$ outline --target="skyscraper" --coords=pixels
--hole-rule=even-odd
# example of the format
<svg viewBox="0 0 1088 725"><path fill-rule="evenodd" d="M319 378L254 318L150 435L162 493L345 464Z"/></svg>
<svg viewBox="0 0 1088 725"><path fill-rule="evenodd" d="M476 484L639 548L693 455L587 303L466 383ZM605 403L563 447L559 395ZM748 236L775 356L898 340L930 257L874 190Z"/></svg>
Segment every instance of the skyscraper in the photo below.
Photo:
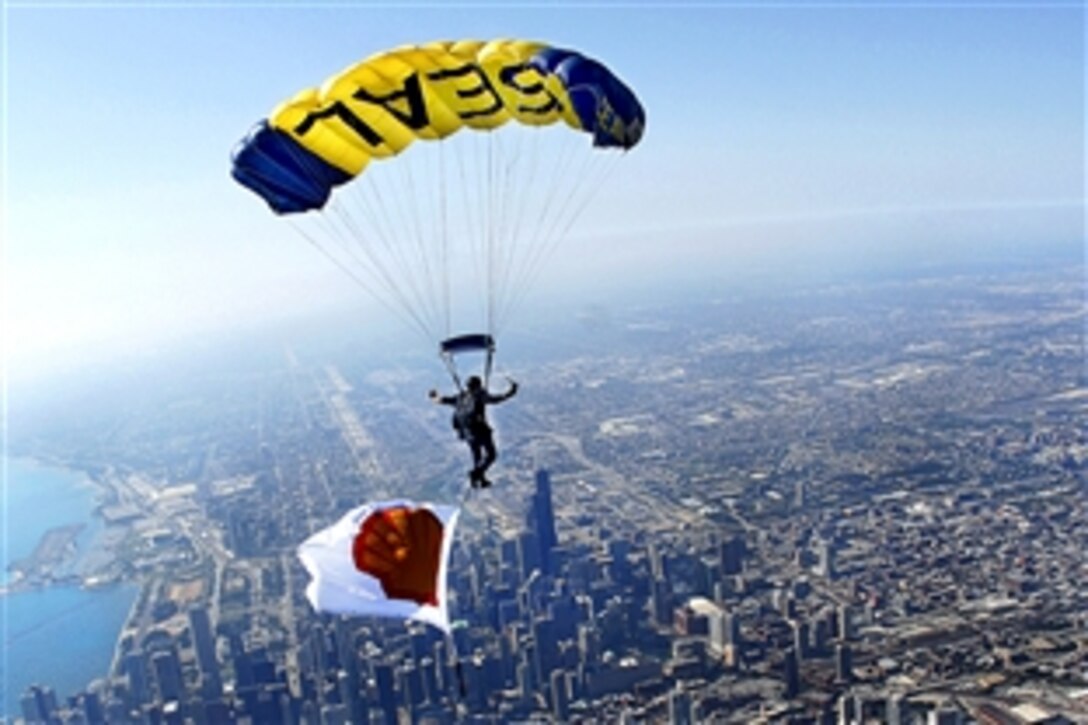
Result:
<svg viewBox="0 0 1088 725"><path fill-rule="evenodd" d="M814 570L816 574L827 579L832 579L836 578L834 549L833 544L829 541L820 541L816 545L818 561Z"/></svg>
<svg viewBox="0 0 1088 725"><path fill-rule="evenodd" d="M530 529L521 533L518 538L519 574L519 584L529 579L534 571L544 571L544 566L541 556L541 546L539 538L534 530Z"/></svg>
<svg viewBox="0 0 1088 725"><path fill-rule="evenodd" d="M450 666L447 646L445 640L439 640L434 643L433 650L433 663L435 678L435 684L436 702L441 701L442 697L448 695L452 690L454 675L453 670Z"/></svg>
<svg viewBox="0 0 1088 725"><path fill-rule="evenodd" d="M78 695L78 702L86 721L90 725L100 725L105 722L105 715L99 695L93 692L85 692Z"/></svg>
<svg viewBox="0 0 1088 725"><path fill-rule="evenodd" d="M219 696L222 692L222 685L215 650L215 639L211 627L207 609L200 606L189 611L189 620L196 660L201 674L201 690L204 698L213 699Z"/></svg>
<svg viewBox="0 0 1088 725"><path fill-rule="evenodd" d="M850 646L845 643L840 643L836 648L836 680L842 683L848 683L852 681L852 651Z"/></svg>
<svg viewBox="0 0 1088 725"><path fill-rule="evenodd" d="M793 621L791 624L793 631L793 649L799 662L803 660L809 655L809 626L807 622L803 621Z"/></svg>
<svg viewBox="0 0 1088 725"><path fill-rule="evenodd" d="M535 659L534 664L536 681L544 685L548 684L552 672L555 668L556 650L553 621L549 618L541 617L535 619L532 624L532 634L534 645Z"/></svg>
<svg viewBox="0 0 1088 725"><path fill-rule="evenodd" d="M58 704L55 692L50 687L38 685L31 685L20 699L21 708L26 719L31 722L51 722L58 708Z"/></svg>
<svg viewBox="0 0 1088 725"><path fill-rule="evenodd" d="M184 686L179 658L173 648L157 652L150 658L161 701L175 701L181 699L184 693Z"/></svg>
<svg viewBox="0 0 1088 725"><path fill-rule="evenodd" d="M743 572L743 563L746 552L746 548L744 539L742 535L737 534L722 542L719 547L719 556L721 567L721 573L725 575L734 575Z"/></svg>
<svg viewBox="0 0 1088 725"><path fill-rule="evenodd" d="M425 699L422 674L413 662L404 662L396 671L400 691L405 705L411 710L421 706Z"/></svg>
<svg viewBox="0 0 1088 725"><path fill-rule="evenodd" d="M668 713L670 725L691 725L694 721L692 718L692 704L690 696L681 687L678 682L676 689L670 692L668 696Z"/></svg>
<svg viewBox="0 0 1088 725"><path fill-rule="evenodd" d="M670 586L664 578L656 578L651 581L650 607L653 624L660 627L670 626L673 618L673 600Z"/></svg>
<svg viewBox="0 0 1088 725"><path fill-rule="evenodd" d="M855 637L851 610L848 605L842 603L837 610L838 626L838 637L844 641L850 641Z"/></svg>
<svg viewBox="0 0 1088 725"><path fill-rule="evenodd" d="M149 701L149 688L147 674L145 654L142 650L136 649L124 655L121 666L123 674L128 678L129 705L134 706Z"/></svg>
<svg viewBox="0 0 1088 725"><path fill-rule="evenodd" d="M785 657L783 663L783 678L786 684L785 696L789 699L796 697L800 691L799 657L793 648L788 648L785 653Z"/></svg>
<svg viewBox="0 0 1088 725"><path fill-rule="evenodd" d="M384 722L388 725L395 725L398 719L394 680L394 668L385 662L374 667L375 686L378 702L383 714Z"/></svg>
<svg viewBox="0 0 1088 725"><path fill-rule="evenodd" d="M341 670L337 675L337 685L341 703L345 706L348 719L354 723L363 723L369 721L369 713L365 697L365 693L361 687L359 681L346 670Z"/></svg>
<svg viewBox="0 0 1088 725"><path fill-rule="evenodd" d="M566 722L569 718L569 703L570 699L569 688L569 675L563 670L557 670L551 673L550 680L551 684L550 689L550 698L552 713L559 722Z"/></svg>
<svg viewBox="0 0 1088 725"><path fill-rule="evenodd" d="M547 574L553 573L553 549L557 546L558 542L556 533L549 472L541 468L535 475L536 488L531 500L530 507L527 513L527 523L529 530L535 534L539 548L539 559L542 571Z"/></svg>

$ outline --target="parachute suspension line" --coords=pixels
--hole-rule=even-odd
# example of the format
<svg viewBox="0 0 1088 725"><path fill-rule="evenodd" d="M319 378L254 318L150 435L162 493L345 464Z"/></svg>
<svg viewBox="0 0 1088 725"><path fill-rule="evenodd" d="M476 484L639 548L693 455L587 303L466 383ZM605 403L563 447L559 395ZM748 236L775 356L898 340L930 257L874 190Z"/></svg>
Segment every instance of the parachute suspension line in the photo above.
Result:
<svg viewBox="0 0 1088 725"><path fill-rule="evenodd" d="M348 265L343 258L337 256L307 233L300 225L292 221L291 226L302 237L343 271L372 297L403 320L410 319L420 328L425 337L428 336L426 324L412 309L398 292L398 288L379 263L373 265L381 274L380 276L369 270L354 252L349 236L335 225L329 215L315 215L315 226L324 226L327 232L324 236L338 243L342 254L354 261L356 268L369 271L372 279L384 287L390 295L399 302L403 310L398 311L376 292L371 284L367 284ZM317 175L310 170L310 165L306 158L289 146L288 151L294 159L298 167L304 170L311 181L318 183ZM362 236L356 236L357 246L365 253L371 252L362 242ZM339 208L335 201L331 208Z"/></svg>
<svg viewBox="0 0 1088 725"><path fill-rule="evenodd" d="M398 193L398 184L392 183L388 184L392 192L390 201L388 197L382 194L381 185L376 179L378 170L388 172L387 177L390 182L400 181L402 187L404 182L404 169L396 169L390 164L381 169L376 169L369 177L369 187L375 198L375 208L390 230L388 236L383 238L384 247L389 258L396 262L400 278L404 280L411 290L414 303L420 314L429 320L428 328L431 332L433 342L440 328L440 321L436 318L433 308L428 303L426 281L419 275L417 266L411 255L411 246L407 244L398 244L397 240L407 235L397 231L411 229L413 213L410 207L406 208L405 194Z"/></svg>
<svg viewBox="0 0 1088 725"><path fill-rule="evenodd" d="M532 163L526 166L522 159L526 154L526 135L530 136L529 141L534 142L539 138L537 125L513 123L513 129L498 139L500 154L500 178L498 191L500 195L498 220L499 226L495 265L491 289L491 314L489 320L489 330L492 335L498 334L502 320L507 314L506 305L512 273L521 250L520 239L521 225L526 204L536 188L535 184L536 156L532 156ZM519 85L516 106L527 107L532 105L531 100ZM531 143L531 149L535 150L539 144Z"/></svg>
<svg viewBox="0 0 1088 725"><path fill-rule="evenodd" d="M525 167L521 164L524 148L525 134L534 131L536 127L515 123L513 129L499 139L501 180L499 180L500 200L497 260L491 288L491 313L489 321L490 333L497 334L500 327L500 319L505 316L507 291L515 261L519 251L519 214L534 187L530 182L532 176L526 179ZM526 95L519 86L517 105L521 107L528 106Z"/></svg>
<svg viewBox="0 0 1088 725"><path fill-rule="evenodd" d="M534 127L530 132L532 139L531 147L532 153L528 182L525 187L521 206L517 214L518 225L515 236L518 242L522 243L527 232L525 220L529 217L532 196L531 191L538 187L537 174L542 170L541 157L541 147L543 143L542 139L545 133L544 129L540 127ZM511 260L512 269L514 260Z"/></svg>
<svg viewBox="0 0 1088 725"><path fill-rule="evenodd" d="M511 307L515 307L525 298L527 290L532 288L543 270L543 260L550 256L565 239L575 224L596 197L597 193L604 187L604 183L613 173L619 164L620 154L614 154L612 158L599 165L593 183L582 197L581 203L576 206L568 217L565 224L538 255L537 261L528 268L528 275L524 283L515 288L515 301L511 302Z"/></svg>
<svg viewBox="0 0 1088 725"><path fill-rule="evenodd" d="M444 192L444 214L450 214L449 204L457 203L448 197L459 196L464 210L461 217L462 222L453 232L461 238L472 231L470 213L471 205L466 194L467 184L464 157L462 149L464 142L458 143L459 139L450 139L448 142L453 153L456 172L452 168L444 174ZM450 281L453 263L456 259L450 259L447 249L447 283L449 287L447 316L448 334L452 334L452 316L455 303L453 295L454 288ZM446 217L445 225L447 229L447 244L449 232L449 218ZM446 146L447 142L443 140L442 145ZM452 218L457 219L456 212Z"/></svg>
<svg viewBox="0 0 1088 725"><path fill-rule="evenodd" d="M494 240L496 211L495 206L495 185L494 178L495 174L494 161L495 134L488 134L488 147L487 160L488 222L486 258L487 310L486 316L485 331L490 335L492 328L492 322L494 314Z"/></svg>
<svg viewBox="0 0 1088 725"><path fill-rule="evenodd" d="M587 199L592 198L584 187L590 186L591 168L597 163L596 154L590 154L583 157L582 162L574 175L575 182L569 186L567 193L560 205L557 212L551 219L551 223L544 236L544 243L538 253L538 257L545 252L548 247L554 244L556 239L561 239L562 222L571 209L575 209L579 206L577 200L581 199L583 207Z"/></svg>
<svg viewBox="0 0 1088 725"><path fill-rule="evenodd" d="M506 314L506 301L513 268L520 249L521 221L525 214L525 205L535 185L536 155L532 154L531 161L527 166L521 161L525 152L526 136L529 136L531 149L535 151L538 147L538 127L534 125L518 125L515 133L508 136L511 140L516 142L514 154L507 162L506 167L507 174L505 188L507 196L504 235L504 251L496 294L499 319L493 321L496 335L501 325L499 320ZM520 85L518 106L532 105Z"/></svg>
<svg viewBox="0 0 1088 725"><path fill-rule="evenodd" d="M418 303L422 309L427 309L437 339L437 332L441 327L441 316L435 311L433 301L434 291L426 276L420 272L428 263L422 248L421 238L418 226L420 214L418 200L413 189L403 190L412 184L403 165L397 169L391 180L400 184L390 184L387 189L388 193L382 200L384 205L391 196L394 203L390 206L398 213L396 230L391 236L391 246L402 260L404 274L411 279L418 292ZM411 229L415 229L415 245L408 243Z"/></svg>
<svg viewBox="0 0 1088 725"><path fill-rule="evenodd" d="M506 167L505 162L507 141L506 134L494 134L493 145L492 170L489 182L493 204L491 240L488 255L488 304L487 329L488 334L493 334L496 311L496 300L499 281L500 263L504 247L504 224L506 213L506 189L505 185L506 175Z"/></svg>
<svg viewBox="0 0 1088 725"><path fill-rule="evenodd" d="M524 169L522 158L524 152L525 138L524 134L528 129L519 127L516 133L509 137L514 149L504 160L503 170L504 176L502 187L503 191L500 240L499 257L497 262L495 295L496 303L496 318L492 320L492 334L498 334L499 320L505 313L505 292L509 279L512 262L517 252L516 226L517 212L520 207L520 196L524 198L527 185L522 183L516 171Z"/></svg>
<svg viewBox="0 0 1088 725"><path fill-rule="evenodd" d="M451 333L451 321L452 303L450 295L449 251L448 234L448 188L449 184L445 160L445 147L439 140L434 142L435 156L430 178L434 179L434 194L433 198L435 227L432 231L432 240L437 278L437 296L444 337L449 337Z"/></svg>
<svg viewBox="0 0 1088 725"><path fill-rule="evenodd" d="M405 275L396 255L387 253L390 246L375 224L375 235L366 234L350 210L338 199L329 207L334 215L326 215L326 219L338 218L347 231L344 235L347 240L353 240L355 248L359 249L366 257L366 262L362 261L355 254L351 255L361 267L368 268L384 282L384 287L388 294L410 314L419 320L429 336L433 338L433 326L427 322L418 301L419 295L411 275ZM386 251L385 261L377 248L366 240L372 237L377 239ZM391 273L387 262L391 262L398 267L397 274ZM373 217L363 211L363 221ZM358 198L348 195L347 199L358 203ZM403 285L397 283L398 276L405 281Z"/></svg>
<svg viewBox="0 0 1088 725"><path fill-rule="evenodd" d="M542 270L544 260L551 256L559 245L565 240L572 223L589 204L601 184L595 174L591 173L591 167L598 163L599 155L595 153L583 157L579 166L570 177L573 181L564 192L560 192L562 199L547 213L546 218L520 268L508 308L511 312L523 301Z"/></svg>
<svg viewBox="0 0 1088 725"><path fill-rule="evenodd" d="M322 236L329 240L329 245L319 245L327 255L336 257L337 261L342 264L347 264L349 260L359 271L368 273L372 281L364 286L371 290L375 286L383 287L388 295L394 286L388 275L380 275L381 268L377 266L377 270L368 267L365 261L361 259L356 249L366 255L369 251L365 245L353 243L359 241L357 236L353 238L352 233L346 222L333 213L313 217L314 226L325 229ZM340 256L332 255L329 249L333 242L338 247ZM329 206L330 212L336 207ZM301 227L296 227L301 232Z"/></svg>
<svg viewBox="0 0 1088 725"><path fill-rule="evenodd" d="M429 341L430 337L423 322L416 315L406 315L404 310L399 309L384 299L378 294L348 266L319 243L297 223L292 220L288 220L290 225L299 235L358 285L360 289L398 318L408 327L414 327Z"/></svg>
<svg viewBox="0 0 1088 725"><path fill-rule="evenodd" d="M427 204L427 216L422 219L429 222L424 229L425 234L424 241L427 250L428 264L433 280L432 288L438 329L448 330L449 303L446 298L444 244L445 224L443 200L445 185L441 155L441 143L437 140L424 140L420 142L426 146L426 153L420 157L424 162L422 184Z"/></svg>
<svg viewBox="0 0 1088 725"><path fill-rule="evenodd" d="M620 164L623 157L627 151L611 151L594 169L590 169L590 188L583 198L581 205L567 224L568 228L590 204L596 200L598 194L607 187L607 184ZM591 174L596 174L595 179Z"/></svg>
<svg viewBox="0 0 1088 725"><path fill-rule="evenodd" d="M484 189L487 196L487 207L484 256L482 260L484 268L484 301L485 305L484 324L484 330L490 334L494 305L493 253L494 249L497 208L495 175L495 150L497 134L489 133L487 137L486 165L485 170Z"/></svg>
<svg viewBox="0 0 1088 725"><path fill-rule="evenodd" d="M373 278L379 281L388 296L395 301L426 330L430 329L424 318L419 315L411 301L405 294L401 286L397 284L395 275L391 274L371 245L366 243L366 236L343 206L335 202L330 209L333 213L322 216L328 231L327 236L340 242L341 247L360 269L369 271ZM353 250L358 249L367 259L361 259ZM343 228L336 225L333 220L338 220Z"/></svg>
<svg viewBox="0 0 1088 725"><path fill-rule="evenodd" d="M545 231L551 227L553 217L561 213L556 201L561 195L561 191L564 180L572 177L569 171L578 151L578 145L569 141L560 145L560 149L549 180L544 183L547 192L539 208L530 241L526 246L526 252L519 261L518 269L510 275L512 286L515 291L524 289L520 283L528 276L525 270L538 262L539 249L547 238Z"/></svg>
<svg viewBox="0 0 1088 725"><path fill-rule="evenodd" d="M485 360L483 379L483 386L486 391L488 388L492 370L495 351L494 343L488 348Z"/></svg>
<svg viewBox="0 0 1088 725"><path fill-rule="evenodd" d="M441 315L436 297L436 284L433 278L432 264L428 254L424 230L422 226L423 208L423 197L415 182L412 166L412 157L407 157L408 163L398 165L403 169L403 177L406 194L404 195L409 211L411 227L414 232L415 247L418 257L419 267L423 273L422 287L431 317L437 324L441 319Z"/></svg>
<svg viewBox="0 0 1088 725"><path fill-rule="evenodd" d="M471 257L478 289L486 290L488 285L486 263L487 243L490 215L487 179L487 156L480 147L490 143L489 139L490 135L473 134L473 145L477 147L473 154L476 159L473 170L477 195L474 201L480 210L479 227L472 236ZM486 295L478 294L474 296L479 306L479 313L482 319L486 320Z"/></svg>
<svg viewBox="0 0 1088 725"><path fill-rule="evenodd" d="M394 264L414 295L418 296L413 287L414 279L405 271L409 268L399 251L400 247L392 242L395 237L395 227L390 219L388 207L382 202L378 188L370 177L366 177L364 182L353 187L352 190L356 192L353 200L363 209L361 218L370 222L374 229L377 240L390 262ZM365 194L369 191L376 201L369 200Z"/></svg>
<svg viewBox="0 0 1088 725"><path fill-rule="evenodd" d="M470 245L478 238L479 221L475 211L476 204L473 204L470 195L471 186L470 181L471 173L467 174L463 147L472 143L470 138L461 143L453 143L457 153L457 159L461 182L458 188L464 207L464 215L465 227L458 232L462 235L468 235Z"/></svg>
<svg viewBox="0 0 1088 725"><path fill-rule="evenodd" d="M487 177L487 162L486 147L489 142L488 137L483 135L474 135L473 144L471 173L473 177L473 196L470 202L476 209L478 226L472 231L471 262L475 278L473 289L473 301L475 305L475 313L479 322L475 320L473 326L481 326L486 318L486 296L484 292L487 284L486 275L486 254L489 219Z"/></svg>
<svg viewBox="0 0 1088 725"><path fill-rule="evenodd" d="M525 173L524 178L515 180L514 191L521 190L520 199L515 198L516 206L512 213L513 225L510 233L509 246L497 295L499 300L500 319L496 323L496 335L504 327L506 318L509 314L509 303L512 293L511 287L518 261L523 258L530 250L525 248L525 221L529 215L530 200L533 192L538 188L537 175L540 168L540 160L541 138L544 130L539 127L533 126L524 130L529 136L529 156Z"/></svg>
<svg viewBox="0 0 1088 725"><path fill-rule="evenodd" d="M440 170L438 176L440 188L440 206L442 278L445 319L445 337L452 335L451 322L452 301L451 296L449 258L448 200L447 195L448 180L446 175L445 154L445 145L439 140L438 145Z"/></svg>
<svg viewBox="0 0 1088 725"><path fill-rule="evenodd" d="M551 217L549 225L545 232L544 239L544 246L551 244L557 235L557 230L561 228L561 221L567 213L575 204L576 199L588 196L582 192L590 176L590 168L597 161L595 152L583 156L580 166L576 170L573 176L574 182L567 187L566 194L561 201L555 214Z"/></svg>
<svg viewBox="0 0 1088 725"><path fill-rule="evenodd" d="M566 238L576 222L594 200L597 194L604 186L604 182L612 173L618 164L619 155L617 154L597 165L595 174L591 174L591 170L587 168L585 172L586 183L589 187L581 195L581 202L572 208L564 224L558 228L553 235L540 250L534 263L526 268L527 276L522 289L530 288L536 282L543 270L543 260L550 256ZM519 291L519 305L526 293Z"/></svg>
<svg viewBox="0 0 1088 725"><path fill-rule="evenodd" d="M553 246L561 242L567 235L576 222L595 199L597 194L605 185L605 181L610 177L617 166L620 155L614 153L611 159L598 166L596 170L587 169L587 178L592 178L591 174L596 173L596 177L589 186L588 190L582 196L581 203L573 207L572 211L565 224L554 238L552 242Z"/></svg>
<svg viewBox="0 0 1088 725"><path fill-rule="evenodd" d="M436 250L437 242L436 231L437 217L435 209L435 191L427 181L434 178L428 175L427 162L431 149L413 149L416 155L412 158L413 162L405 167L411 198L414 202L413 219L417 242L417 248L425 279L423 288L428 293L428 302L433 314L437 331L442 328L443 313L441 299L441 289L438 277L439 271L437 267L440 260ZM422 181L417 184L416 177L421 177ZM430 220L429 228L424 222ZM415 143L424 144L429 142L421 141Z"/></svg>
<svg viewBox="0 0 1088 725"><path fill-rule="evenodd" d="M461 380L459 376L451 354L443 352L440 356L444 364L454 383L455 387L460 394L464 389Z"/></svg>
<svg viewBox="0 0 1088 725"><path fill-rule="evenodd" d="M383 257L396 269L397 275L387 274L401 297L406 298L404 304L414 311L422 311L421 297L409 263L404 259L401 245L395 244L395 228L389 216L388 207L380 200L380 191L371 178L352 188L355 193L353 199L362 209L362 219L369 221L375 232L375 237L380 247L372 252L375 265L381 268L387 267L381 261ZM371 196L377 197L377 201L372 201L365 196L367 191L371 191ZM397 279L404 280L402 285L394 284ZM433 334L433 327L428 324L428 330Z"/></svg>

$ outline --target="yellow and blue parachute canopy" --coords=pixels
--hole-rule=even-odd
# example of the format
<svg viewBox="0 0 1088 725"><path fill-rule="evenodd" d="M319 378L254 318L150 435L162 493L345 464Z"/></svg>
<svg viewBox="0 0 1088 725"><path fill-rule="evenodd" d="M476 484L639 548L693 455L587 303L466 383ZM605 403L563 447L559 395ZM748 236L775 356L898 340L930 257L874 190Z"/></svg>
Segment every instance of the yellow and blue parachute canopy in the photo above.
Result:
<svg viewBox="0 0 1088 725"><path fill-rule="evenodd" d="M400 47L371 56L327 80L320 88L305 90L278 106L267 119L260 121L235 149L232 158L232 177L258 194L280 215L323 208L333 188L361 174L372 160L396 156L417 139L440 140L465 128L489 132L512 121L537 127L561 122L592 135L595 147L629 149L638 143L645 128L645 113L634 93L602 64L575 51L522 40L460 41Z"/></svg>

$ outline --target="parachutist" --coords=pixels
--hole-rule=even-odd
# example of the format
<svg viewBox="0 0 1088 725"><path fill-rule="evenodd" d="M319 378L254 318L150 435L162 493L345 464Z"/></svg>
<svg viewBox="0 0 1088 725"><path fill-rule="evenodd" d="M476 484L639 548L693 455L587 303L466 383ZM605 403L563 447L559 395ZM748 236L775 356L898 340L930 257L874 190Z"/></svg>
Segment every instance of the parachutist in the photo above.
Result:
<svg viewBox="0 0 1088 725"><path fill-rule="evenodd" d="M487 488L492 484L485 476L487 470L497 458L497 451L494 443L493 432L486 418L486 406L506 401L517 393L518 385L515 381L509 379L510 387L506 392L498 395L490 393L483 385L479 376L470 376L467 381L465 389L455 395L441 396L433 388L429 393L429 397L437 404L449 405L454 407L452 423L460 438L468 444L473 458L473 466L468 475L473 488Z"/></svg>

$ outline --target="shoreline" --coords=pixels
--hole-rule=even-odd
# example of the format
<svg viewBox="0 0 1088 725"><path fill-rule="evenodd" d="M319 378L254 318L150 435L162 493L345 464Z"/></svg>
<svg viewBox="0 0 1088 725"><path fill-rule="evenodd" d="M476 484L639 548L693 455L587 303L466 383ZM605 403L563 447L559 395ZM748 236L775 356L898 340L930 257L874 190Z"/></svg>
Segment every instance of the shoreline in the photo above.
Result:
<svg viewBox="0 0 1088 725"><path fill-rule="evenodd" d="M82 520L54 523L40 533L32 550L23 556L5 560L0 575L0 597L60 587L76 587L88 590L128 581L127 577L109 571L119 563L119 558L100 540L112 523L104 513L117 491L98 474L78 467L69 462L50 456L24 454L5 456L5 495L10 484L12 468L20 468L69 478L76 487L87 490L91 497L90 508L83 513ZM94 560L94 571L79 572L79 563ZM5 519L11 514L5 507ZM79 541L86 535L90 535L90 539Z"/></svg>
<svg viewBox="0 0 1088 725"><path fill-rule="evenodd" d="M27 592L48 590L54 588L73 587L88 590L126 583L140 583L116 571L121 561L105 535L114 523L105 513L118 492L101 474L85 470L59 458L24 453L5 457L5 504L14 468L46 473L51 476L65 476L75 486L88 492L92 501L79 520L53 523L40 533L31 551L20 557L5 559L0 576L0 598ZM88 563L89 572L80 570L83 563ZM5 506L5 525L10 512ZM4 554L10 556L11 552L6 545Z"/></svg>
<svg viewBox="0 0 1088 725"><path fill-rule="evenodd" d="M23 454L5 456L4 529L11 532L12 541L5 541L5 558L0 586L0 601L12 618L3 643L13 671L28 672L66 696L77 692L95 679L108 677L134 602L140 601L141 577L126 567L120 546L125 528L113 525L103 511L118 494L109 481L110 472L99 467L89 471L55 457ZM45 638L60 636L83 654L57 671L39 651ZM13 702L6 703L0 719L17 715L17 691L27 683L11 681L9 692ZM10 521L17 521L22 527L10 527Z"/></svg>
<svg viewBox="0 0 1088 725"><path fill-rule="evenodd" d="M7 563L6 572L16 585L23 584L29 587L46 586L57 580L56 571L78 555L77 539L88 526L82 522L51 527L44 532L30 555Z"/></svg>

